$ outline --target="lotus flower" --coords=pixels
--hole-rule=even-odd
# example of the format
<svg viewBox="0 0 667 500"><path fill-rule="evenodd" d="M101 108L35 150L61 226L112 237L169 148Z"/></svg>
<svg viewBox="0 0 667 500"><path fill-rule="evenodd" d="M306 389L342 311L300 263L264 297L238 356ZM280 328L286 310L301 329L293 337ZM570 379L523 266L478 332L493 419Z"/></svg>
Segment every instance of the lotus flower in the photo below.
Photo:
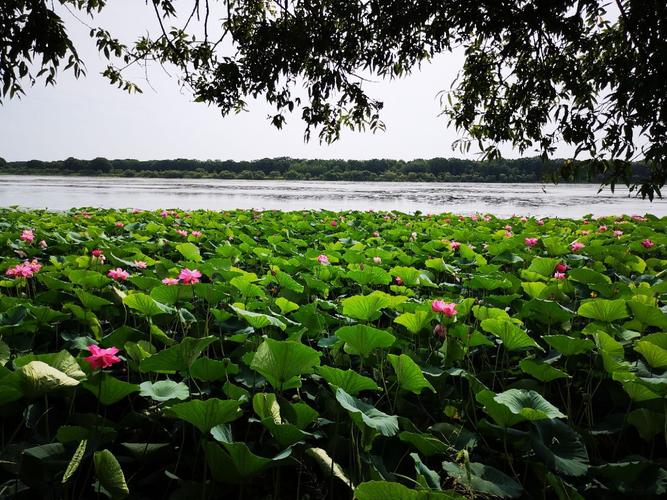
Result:
<svg viewBox="0 0 667 500"><path fill-rule="evenodd" d="M553 276L556 279L564 279L566 278L566 274L562 272L555 272Z"/></svg>
<svg viewBox="0 0 667 500"><path fill-rule="evenodd" d="M650 239L646 239L642 241L641 244L644 248L650 248L654 246L656 244Z"/></svg>
<svg viewBox="0 0 667 500"><path fill-rule="evenodd" d="M180 271L179 275L179 279L182 283L187 285L199 283L199 279L203 275L196 269L192 270L185 268Z"/></svg>
<svg viewBox="0 0 667 500"><path fill-rule="evenodd" d="M382 261L381 257L377 256L373 257L373 262L378 265L382 263Z"/></svg>
<svg viewBox="0 0 667 500"><path fill-rule="evenodd" d="M112 269L108 271L107 276L117 281L124 281L130 276L129 272L126 271L121 268L115 268L117 269Z"/></svg>
<svg viewBox="0 0 667 500"><path fill-rule="evenodd" d="M623 235L623 231L619 230L614 230L613 232L613 236L617 238L619 238Z"/></svg>
<svg viewBox="0 0 667 500"><path fill-rule="evenodd" d="M403 280L399 277L401 276L396 276L394 279L396 285L401 286L404 284Z"/></svg>
<svg viewBox="0 0 667 500"><path fill-rule="evenodd" d="M178 229L175 232L181 236L186 237L188 236L188 232L186 230Z"/></svg>
<svg viewBox="0 0 667 500"><path fill-rule="evenodd" d="M200 231L191 231L191 236L198 238L202 236L202 232Z"/></svg>
<svg viewBox="0 0 667 500"><path fill-rule="evenodd" d="M119 352L119 348L113 347L104 349L94 344L92 344L87 347L91 355L83 359L90 364L93 369L102 369L107 368L116 363L121 362L121 359L115 355Z"/></svg>
<svg viewBox="0 0 667 500"><path fill-rule="evenodd" d="M450 248L453 250L457 250L460 246L462 244L456 241L451 241L450 244Z"/></svg>
<svg viewBox="0 0 667 500"><path fill-rule="evenodd" d="M317 257L317 260L320 264L327 265L330 263L328 257L324 254L322 254Z"/></svg>
<svg viewBox="0 0 667 500"><path fill-rule="evenodd" d="M529 247L533 247L537 245L538 243L538 238L532 237L528 237L524 239L524 244Z"/></svg>
<svg viewBox="0 0 667 500"><path fill-rule="evenodd" d="M540 219L539 219L536 221L537 225L543 226L544 224L544 220Z"/></svg>
<svg viewBox="0 0 667 500"><path fill-rule="evenodd" d="M103 256L103 250L97 249L95 249L91 251L91 255L96 258L99 258Z"/></svg>
<svg viewBox="0 0 667 500"><path fill-rule="evenodd" d="M33 243L35 237L33 231L30 229L26 229L24 230L23 230L20 236L20 239L29 243Z"/></svg>
<svg viewBox="0 0 667 500"><path fill-rule="evenodd" d="M142 269L146 269L147 267L147 263L144 261L138 260L134 260L133 263L135 267Z"/></svg>
<svg viewBox="0 0 667 500"><path fill-rule="evenodd" d="M570 246L572 251L575 252L576 252L584 248L585 246L583 243L575 241Z"/></svg>
<svg viewBox="0 0 667 500"><path fill-rule="evenodd" d="M48 245L47 244L45 240L40 240L38 244L42 249L46 249Z"/></svg>
<svg viewBox="0 0 667 500"><path fill-rule="evenodd" d="M555 271L559 273L564 273L568 268L568 266L566 264L562 263L558 263L555 267Z"/></svg>
<svg viewBox="0 0 667 500"><path fill-rule="evenodd" d="M447 303L443 301L439 300L432 301L432 309L434 312L441 313L449 317L453 317L457 314L456 305L455 303Z"/></svg>
<svg viewBox="0 0 667 500"><path fill-rule="evenodd" d="M178 285L179 283L179 279L177 278L171 278L167 277L162 280L162 283L166 285Z"/></svg>

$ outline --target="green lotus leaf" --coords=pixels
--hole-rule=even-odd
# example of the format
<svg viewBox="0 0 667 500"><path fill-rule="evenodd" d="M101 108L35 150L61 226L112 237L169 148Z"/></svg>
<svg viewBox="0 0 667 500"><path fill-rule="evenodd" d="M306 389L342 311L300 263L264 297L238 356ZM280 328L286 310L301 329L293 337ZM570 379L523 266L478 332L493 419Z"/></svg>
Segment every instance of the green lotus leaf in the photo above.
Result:
<svg viewBox="0 0 667 500"><path fill-rule="evenodd" d="M168 306L157 301L148 295L141 293L134 293L124 296L123 303L130 308L138 311L148 317L150 317L161 314L165 314L173 312L173 309Z"/></svg>
<svg viewBox="0 0 667 500"><path fill-rule="evenodd" d="M408 356L404 354L398 355L388 354L387 356L396 374L399 385L402 389L418 394L425 388L429 388L432 392L436 392L434 387L425 378L419 366Z"/></svg>
<svg viewBox="0 0 667 500"><path fill-rule="evenodd" d="M244 319L252 326L257 329L264 328L268 326L273 326L282 330L286 330L286 324L275 317L269 315L250 311L234 306L229 307L236 312L238 316Z"/></svg>
<svg viewBox="0 0 667 500"><path fill-rule="evenodd" d="M189 242L186 242L175 245L177 250L185 259L189 261L200 262L203 260L201 256L199 248L195 245Z"/></svg>
<svg viewBox="0 0 667 500"><path fill-rule="evenodd" d="M588 456L586 448L580 436L565 423L556 419L542 420L534 422L534 426L531 432L531 442L536 455L549 468L558 473L570 476L581 476L587 473L588 467Z"/></svg>
<svg viewBox="0 0 667 500"><path fill-rule="evenodd" d="M484 331L491 333L499 338L502 342L504 347L510 351L531 348L542 349L527 333L510 321L499 319L486 319L481 322L481 326Z"/></svg>
<svg viewBox="0 0 667 500"><path fill-rule="evenodd" d="M123 498L130 494L123 471L117 459L110 451L105 449L94 453L94 458L95 474L100 484L110 495L113 500Z"/></svg>
<svg viewBox="0 0 667 500"><path fill-rule="evenodd" d="M357 425L365 425L375 430L385 436L394 436L398 431L398 421L397 417L388 415L373 406L358 399L350 395L340 388L336 389L336 398L339 403L350 415Z"/></svg>
<svg viewBox="0 0 667 500"><path fill-rule="evenodd" d="M169 380L163 380L155 382L146 381L139 384L140 392L140 396L149 397L155 401L162 402L168 401L173 399L186 400L190 395L189 390L187 385L181 382L177 382Z"/></svg>
<svg viewBox="0 0 667 500"><path fill-rule="evenodd" d="M190 423L199 429L203 433L207 434L213 427L231 422L239 418L242 414L238 401L234 400L223 400L216 398L211 398L206 400L193 400L171 406L168 411L169 414Z"/></svg>
<svg viewBox="0 0 667 500"><path fill-rule="evenodd" d="M344 370L334 367L322 365L316 368L316 373L323 378L324 378L334 391L339 387L352 396L357 396L359 392L368 390L377 392L380 388L373 379L362 375L351 369Z"/></svg>
<svg viewBox="0 0 667 500"><path fill-rule="evenodd" d="M515 415L519 415L528 420L538 420L560 418L566 418L564 414L535 391L523 389L509 389L493 397L494 401L506 407Z"/></svg>
<svg viewBox="0 0 667 500"><path fill-rule="evenodd" d="M519 366L522 371L542 382L548 382L562 378L569 378L567 373L552 366L550 364L530 359L525 359L520 361Z"/></svg>
<svg viewBox="0 0 667 500"><path fill-rule="evenodd" d="M395 318L394 322L406 327L407 330L414 334L417 334L426 329L430 329L430 323L433 317L433 315L428 311L417 311L413 313L404 313Z"/></svg>
<svg viewBox="0 0 667 500"><path fill-rule="evenodd" d="M577 338L565 335L546 335L541 338L550 345L553 349L566 356L571 356L588 352L592 350L596 345L589 339Z"/></svg>
<svg viewBox="0 0 667 500"><path fill-rule="evenodd" d="M135 384L130 383L120 380L105 372L101 372L96 374L83 383L83 387L94 395L102 404L106 406L114 404L131 394L139 391L139 386Z"/></svg>
<svg viewBox="0 0 667 500"><path fill-rule="evenodd" d="M365 358L373 351L378 348L387 348L394 344L396 338L385 330L381 330L364 325L355 325L353 326L347 326L339 328L335 333L336 337L345 342L344 350L350 354L354 354L359 355Z"/></svg>
<svg viewBox="0 0 667 500"><path fill-rule="evenodd" d="M598 321L605 322L611 322L628 317L629 316L626 305L626 301L621 299L615 300L599 299L599 298L584 302L577 310L577 314L584 317Z"/></svg>
<svg viewBox="0 0 667 500"><path fill-rule="evenodd" d="M474 492L501 498L515 498L521 496L523 489L521 485L504 473L493 467L480 463L471 462L463 466L450 462L445 461L442 465L446 473L458 483Z"/></svg>
<svg viewBox="0 0 667 500"><path fill-rule="evenodd" d="M314 367L319 366L321 353L299 342L291 341L278 341L271 339L266 339L258 348L252 360L251 368L265 377L273 387L279 390L283 390L301 386L300 375L313 372Z"/></svg>

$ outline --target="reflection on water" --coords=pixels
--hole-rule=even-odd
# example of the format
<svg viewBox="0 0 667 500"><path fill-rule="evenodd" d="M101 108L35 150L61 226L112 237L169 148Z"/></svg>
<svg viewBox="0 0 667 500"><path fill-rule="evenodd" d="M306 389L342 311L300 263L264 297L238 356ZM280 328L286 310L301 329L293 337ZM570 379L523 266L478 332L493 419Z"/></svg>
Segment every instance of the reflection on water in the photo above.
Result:
<svg viewBox="0 0 667 500"><path fill-rule="evenodd" d="M477 212L488 212L501 216L508 216L514 213L541 216L576 217L591 213L595 215L650 213L660 216L667 215L667 201L659 200L652 203L628 196L624 189L613 194L607 190L599 194L597 185L488 184L476 183L373 183L298 181L279 181L72 177L0 176L0 206L17 205L28 208L46 208L58 210L87 206L154 209L158 208L211 209L256 208L290 210L315 209L346 210L399 210L405 212L452 212L466 214Z"/></svg>

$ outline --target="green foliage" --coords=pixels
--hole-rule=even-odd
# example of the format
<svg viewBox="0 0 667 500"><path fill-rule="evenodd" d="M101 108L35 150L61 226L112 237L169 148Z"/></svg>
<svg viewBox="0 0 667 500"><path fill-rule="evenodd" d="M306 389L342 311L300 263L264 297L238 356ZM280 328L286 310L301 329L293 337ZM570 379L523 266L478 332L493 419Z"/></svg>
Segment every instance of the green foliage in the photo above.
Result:
<svg viewBox="0 0 667 500"><path fill-rule="evenodd" d="M0 274L4 275L0 306L0 414L5 440L2 449L5 494L29 497L216 497L409 498L531 497L542 498L661 497L667 490L667 472L660 458L664 453L667 335L665 331L667 223L658 218L619 217L592 221L476 218L393 213L267 212L250 211L169 213L88 209L89 219L74 212L0 210ZM172 226L203 233L195 239L202 276L198 284L169 286L160 282L192 264ZM31 279L7 277L4 270L19 263L17 248L44 265ZM106 270L140 258L149 263L146 269L132 268L133 280L107 281ZM45 250L19 241L17 228L29 227L49 244ZM432 310L434 299L458 304L452 318ZM525 247L525 234L549 238L549 246ZM89 363L94 351L113 348L102 367ZM92 248L103 248L111 263L94 262L87 255ZM622 226L623 242L595 226ZM587 245L574 255L568 249L576 233ZM565 279L553 278L554 263L568 264ZM454 252L445 242L454 240L467 243ZM115 221L122 221L131 231L116 231ZM315 261L323 253L329 256L329 266ZM506 238L504 226L510 224L516 235ZM640 244L645 238L656 243L648 249Z"/></svg>

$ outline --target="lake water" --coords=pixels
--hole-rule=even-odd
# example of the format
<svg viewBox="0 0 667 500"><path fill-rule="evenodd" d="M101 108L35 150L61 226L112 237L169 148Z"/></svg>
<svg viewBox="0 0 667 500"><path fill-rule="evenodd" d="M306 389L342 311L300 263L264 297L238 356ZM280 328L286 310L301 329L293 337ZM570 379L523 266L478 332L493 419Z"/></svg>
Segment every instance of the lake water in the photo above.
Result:
<svg viewBox="0 0 667 500"><path fill-rule="evenodd" d="M397 210L405 212L421 211L426 213L449 212L464 214L480 212L504 216L515 214L556 217L579 217L587 214L602 215L639 214L651 213L657 216L667 216L667 200L659 200L652 203L627 195L627 191L619 189L613 194L607 190L597 195L598 185L506 184L459 183L400 183L226 180L24 176L0 176L0 206L6 207L16 205L27 208L47 208L53 210L63 210L75 207L134 208L148 209L171 208L216 210L242 208L293 210L312 209L347 210Z"/></svg>

